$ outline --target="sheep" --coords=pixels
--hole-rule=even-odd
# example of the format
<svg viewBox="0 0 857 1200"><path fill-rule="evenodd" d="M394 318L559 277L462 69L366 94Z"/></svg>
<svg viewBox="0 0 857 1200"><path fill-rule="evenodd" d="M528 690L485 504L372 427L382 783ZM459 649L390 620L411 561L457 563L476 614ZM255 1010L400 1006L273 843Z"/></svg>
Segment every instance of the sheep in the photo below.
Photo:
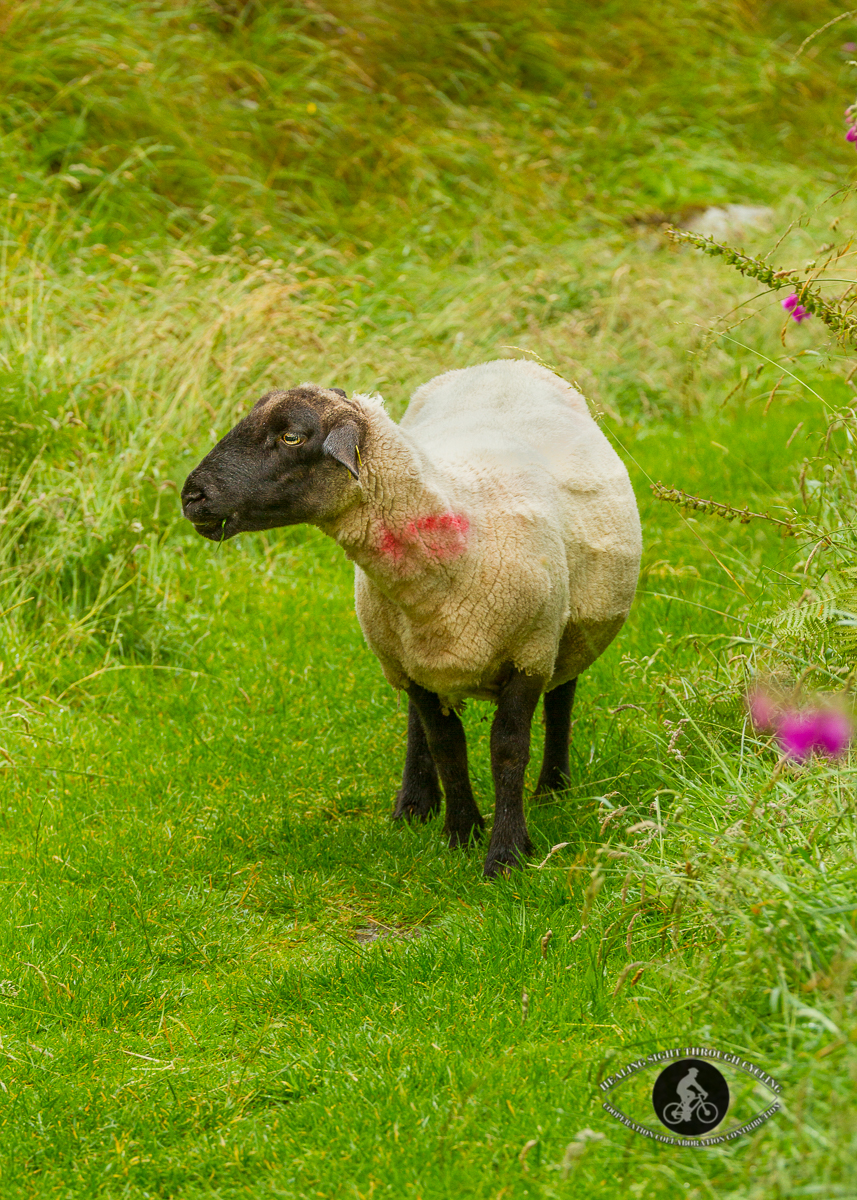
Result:
<svg viewBox="0 0 857 1200"><path fill-rule="evenodd" d="M489 879L518 865L533 851L523 809L524 772L529 758L531 722L539 699L544 694L545 747L536 796L568 788L570 721L577 678L608 647L629 614L639 571L642 529L628 473L575 389L552 372L527 360L506 359L446 372L417 389L400 424L393 423L379 399L310 384L265 394L189 475L182 491L183 512L202 536L218 542L242 532L309 522L336 540L355 565L355 602L360 626L389 683L409 699L405 764L393 818L425 821L441 808L441 785L446 799L445 831L451 846L468 846L485 827L470 785L460 706L471 697L497 704L489 741L496 806L484 873Z"/></svg>

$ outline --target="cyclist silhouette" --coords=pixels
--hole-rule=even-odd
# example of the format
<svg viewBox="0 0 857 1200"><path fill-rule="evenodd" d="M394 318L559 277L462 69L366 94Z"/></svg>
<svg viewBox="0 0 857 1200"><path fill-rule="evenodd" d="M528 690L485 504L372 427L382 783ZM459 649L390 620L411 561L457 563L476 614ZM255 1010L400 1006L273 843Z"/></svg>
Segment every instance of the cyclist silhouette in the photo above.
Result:
<svg viewBox="0 0 857 1200"><path fill-rule="evenodd" d="M697 1101L706 1099L708 1094L697 1079L698 1072L697 1068L692 1067L676 1086L676 1090L682 1105L683 1113L683 1120L690 1120Z"/></svg>
<svg viewBox="0 0 857 1200"><path fill-rule="evenodd" d="M713 1103L707 1103L708 1092L697 1079L698 1069L692 1066L676 1086L679 1102L675 1102L665 1107L663 1119L668 1123L674 1125L689 1121L696 1115L707 1124L713 1124L719 1117L719 1111Z"/></svg>

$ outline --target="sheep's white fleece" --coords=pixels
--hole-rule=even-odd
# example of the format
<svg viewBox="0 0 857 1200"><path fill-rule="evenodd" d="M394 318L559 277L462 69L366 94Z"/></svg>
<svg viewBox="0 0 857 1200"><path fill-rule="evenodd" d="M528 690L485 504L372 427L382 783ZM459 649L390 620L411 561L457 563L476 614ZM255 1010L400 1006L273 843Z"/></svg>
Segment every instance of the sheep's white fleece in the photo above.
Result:
<svg viewBox="0 0 857 1200"><path fill-rule="evenodd" d="M545 679L545 691L579 675L603 652L626 619L637 584L642 532L628 473L589 413L582 395L550 371L527 360L500 360L442 374L417 390L399 426L392 421L376 399L354 396L369 426L361 451L361 501L326 527L356 563L356 609L365 636L393 687L403 688L411 679L454 706L467 697L495 698L512 666Z"/></svg>

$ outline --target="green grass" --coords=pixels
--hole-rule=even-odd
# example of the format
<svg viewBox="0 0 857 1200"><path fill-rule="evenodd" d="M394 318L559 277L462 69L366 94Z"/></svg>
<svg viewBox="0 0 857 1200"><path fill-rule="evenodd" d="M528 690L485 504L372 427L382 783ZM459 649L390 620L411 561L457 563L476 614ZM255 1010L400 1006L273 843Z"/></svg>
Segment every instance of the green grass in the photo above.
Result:
<svg viewBox="0 0 857 1200"><path fill-rule="evenodd" d="M0 338L0 884L7 915L0 934L0 1177L4 1196L115 1197L668 1197L854 1197L857 1056L854 789L853 760L788 769L745 722L742 694L757 671L790 672L827 691L849 685L850 664L835 647L778 638L769 618L837 563L851 563L850 425L827 428L852 400L851 361L817 320L784 329L777 299L657 232L660 215L729 200L773 204L775 235L749 234L746 247L792 267L848 240L855 223L849 163L838 120L854 82L839 46L856 35L845 20L794 57L801 40L838 11L829 6L434 4L417 39L403 7L62 3L3 9L2 321ZM528 869L492 885L482 881L480 855L447 851L437 823L400 829L388 820L403 758L405 715L363 642L353 614L351 570L331 542L305 528L245 536L216 550L184 526L175 494L189 468L266 387L305 379L383 393L397 414L414 386L439 371L519 351L523 346L581 384L631 470L644 521L645 566L630 623L578 688L569 795L528 809L536 852ZM653 1145L603 1114L598 1080L646 1052L700 1041L743 1055L782 1080L784 1111L748 1138L702 1152ZM839 527L837 550L783 539L766 523L729 524L655 501L647 484L656 481L771 513L782 507ZM474 702L466 713L476 797L490 815L489 706ZM618 1106L647 1123L650 1072L617 1090ZM737 1121L766 1103L733 1072ZM828 276L853 276L850 252Z"/></svg>

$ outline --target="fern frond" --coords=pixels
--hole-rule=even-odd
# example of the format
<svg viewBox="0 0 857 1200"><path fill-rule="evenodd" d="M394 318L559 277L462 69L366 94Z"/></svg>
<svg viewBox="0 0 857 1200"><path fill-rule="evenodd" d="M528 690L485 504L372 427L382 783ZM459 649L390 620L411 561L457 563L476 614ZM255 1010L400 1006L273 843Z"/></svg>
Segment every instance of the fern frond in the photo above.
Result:
<svg viewBox="0 0 857 1200"><path fill-rule="evenodd" d="M770 623L782 637L818 641L837 650L849 658L857 658L857 569L849 568L829 575L815 590L811 597L789 606L773 617Z"/></svg>

